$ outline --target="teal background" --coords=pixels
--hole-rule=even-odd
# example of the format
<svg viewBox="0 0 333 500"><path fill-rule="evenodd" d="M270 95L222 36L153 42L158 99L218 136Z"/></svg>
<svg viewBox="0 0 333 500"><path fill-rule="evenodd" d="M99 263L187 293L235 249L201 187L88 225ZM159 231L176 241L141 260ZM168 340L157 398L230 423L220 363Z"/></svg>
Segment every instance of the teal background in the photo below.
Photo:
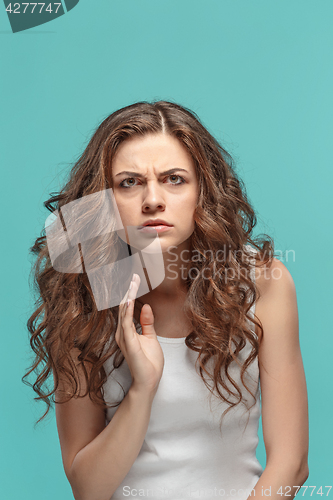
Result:
<svg viewBox="0 0 333 500"><path fill-rule="evenodd" d="M33 298L28 283L31 261L27 251L42 229L48 213L42 203L59 187L99 123L116 109L140 100L162 99L175 101L195 111L208 129L233 156L259 218L257 233L264 231L274 237L277 250L295 250L295 259L282 260L292 274L297 289L300 324L300 340L308 388L310 421L309 485L332 485L332 332L331 321L332 299L332 145L333 32L332 27L333 1L283 0L139 0L90 2L81 0L72 11L49 23L17 34L11 33L8 17L0 5L1 125L2 151L1 169L2 275L1 298L1 436L0 473L1 495L3 499L46 500L72 499L72 492L63 470L54 412L34 430L33 425L46 409L44 404L33 400L35 393L20 381L31 361L26 322L32 312ZM260 442L257 452L258 459L265 467L265 451L260 427Z"/></svg>

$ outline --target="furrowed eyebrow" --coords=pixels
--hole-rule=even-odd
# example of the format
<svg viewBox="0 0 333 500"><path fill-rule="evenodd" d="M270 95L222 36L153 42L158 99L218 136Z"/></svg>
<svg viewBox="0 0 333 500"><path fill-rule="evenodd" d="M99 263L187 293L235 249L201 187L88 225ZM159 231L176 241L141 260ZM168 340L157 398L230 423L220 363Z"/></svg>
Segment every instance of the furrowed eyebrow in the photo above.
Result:
<svg viewBox="0 0 333 500"><path fill-rule="evenodd" d="M142 178L144 177L143 175L136 172L130 171L123 171L115 175L115 177L125 174L125 175L129 175L129 176ZM188 171L184 169L180 168L172 168L174 169L170 169L161 173L160 172L160 176L167 175L169 175L173 173L181 171L184 172L188 173Z"/></svg>

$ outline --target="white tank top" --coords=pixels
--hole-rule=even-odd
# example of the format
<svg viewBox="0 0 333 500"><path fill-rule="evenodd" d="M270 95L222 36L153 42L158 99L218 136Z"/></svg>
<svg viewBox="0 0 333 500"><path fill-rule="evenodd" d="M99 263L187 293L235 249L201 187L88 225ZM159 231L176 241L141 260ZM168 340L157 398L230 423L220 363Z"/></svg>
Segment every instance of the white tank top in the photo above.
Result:
<svg viewBox="0 0 333 500"><path fill-rule="evenodd" d="M259 398L260 392L258 358L248 367L245 380L257 400L248 413L243 403L238 404L223 417L222 436L219 427L221 414L229 406L219 398L212 396L194 366L198 353L188 348L185 343L185 338L167 338L157 336L164 354L164 370L152 404L150 420L143 444L138 455L129 472L112 496L112 500L118 500L134 496L145 498L179 500L195 498L234 498L238 500L246 500L264 470L255 456L258 442L258 428L261 411ZM112 403L122 400L124 396L121 385L127 393L133 381L125 358L122 365L109 376L103 387L105 402ZM254 401L242 384L240 377L240 367L233 361L228 369L230 374L246 398L246 407L250 407ZM242 363L249 355L251 347L248 341L238 356ZM106 424L110 422L118 407L107 409ZM104 365L107 374L109 374L113 365L111 356ZM223 390L228 400L237 400ZM141 326L136 323L137 333L142 334ZM236 392L232 385L226 382L229 388ZM208 383L212 388L212 382L206 377ZM255 303L250 311L254 313ZM253 332L255 326L249 323ZM213 366L210 359L209 370Z"/></svg>

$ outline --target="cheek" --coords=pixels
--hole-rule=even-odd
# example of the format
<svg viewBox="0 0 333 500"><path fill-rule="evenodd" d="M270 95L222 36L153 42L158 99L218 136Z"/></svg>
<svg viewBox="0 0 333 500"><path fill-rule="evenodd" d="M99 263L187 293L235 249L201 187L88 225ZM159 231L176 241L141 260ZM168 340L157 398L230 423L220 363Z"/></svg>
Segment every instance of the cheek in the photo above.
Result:
<svg viewBox="0 0 333 500"><path fill-rule="evenodd" d="M193 200L188 200L181 203L174 207L176 215L179 216L178 223L182 226L185 231L193 230L195 224L194 221L194 216L196 205L196 198L193 198Z"/></svg>
<svg viewBox="0 0 333 500"><path fill-rule="evenodd" d="M124 213L126 213L128 210L128 205L129 205L128 201L124 200L124 198L116 194L114 194L114 198L116 203L117 209L118 207L119 212Z"/></svg>
<svg viewBox="0 0 333 500"><path fill-rule="evenodd" d="M193 215L194 212L197 205L197 197L198 196L194 195L185 200L180 204L179 205L180 210L184 213L185 210L188 215Z"/></svg>
<svg viewBox="0 0 333 500"><path fill-rule="evenodd" d="M129 209L128 203L125 203L121 200L115 196L116 210L116 219L118 219L118 213L120 217L123 224L125 224L129 220L131 211Z"/></svg>

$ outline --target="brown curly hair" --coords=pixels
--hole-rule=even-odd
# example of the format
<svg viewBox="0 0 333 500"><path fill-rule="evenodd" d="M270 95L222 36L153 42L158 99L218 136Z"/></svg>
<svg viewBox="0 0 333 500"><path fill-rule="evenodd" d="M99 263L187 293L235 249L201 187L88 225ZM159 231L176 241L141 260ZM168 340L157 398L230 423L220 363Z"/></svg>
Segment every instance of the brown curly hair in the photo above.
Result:
<svg viewBox="0 0 333 500"><path fill-rule="evenodd" d="M274 242L267 234L251 238L257 218L246 194L245 186L236 173L232 158L202 124L194 112L178 104L167 101L143 101L127 106L112 113L99 125L82 154L71 170L67 184L43 204L51 213L77 199L112 187L112 161L119 145L130 137L163 132L176 137L185 147L194 161L199 187L199 196L194 216L195 228L190 240L191 255L195 252L205 259L190 260L188 267L197 270L194 277L192 272L187 274L186 282L188 291L184 306L186 316L190 319L193 329L185 341L188 348L199 353L197 360L201 377L211 393L216 389L219 398L229 404L227 411L244 400L240 389L227 370L233 361L241 366L241 381L256 402L255 396L243 380L247 367L257 358L263 327L256 316L251 317L249 310L258 299L259 293L251 275L252 264L246 257L246 248L253 246L256 266L270 265L274 256ZM39 395L34 400L43 400L47 407L39 422L47 415L59 384L59 373L68 380L70 389L64 399L55 403L66 402L77 394L79 376L70 354L73 348L79 349L78 360L84 372L90 400L108 409L100 391L107 378L103 364L114 354L113 369L118 368L125 359L114 338L118 317L118 306L102 310L97 309L86 273L61 273L52 267L44 229L29 251L38 257L32 268L34 289L38 295L33 313L27 322L31 348L36 356L29 370L21 379ZM213 278L214 262L206 259L207 251L214 255L222 247L230 249L220 264L218 277ZM238 356L248 341L252 351L242 365ZM54 389L44 391L42 387L53 370ZM35 369L37 378L33 385L25 380ZM258 338L246 319L258 326L260 333ZM218 386L236 398L236 402L229 401ZM210 359L215 360L213 374L206 369ZM237 391L231 391L222 375L222 367L226 378ZM203 373L213 381L213 390L208 386ZM205 280L200 272L205 265ZM92 367L88 374L86 369L87 363Z"/></svg>

